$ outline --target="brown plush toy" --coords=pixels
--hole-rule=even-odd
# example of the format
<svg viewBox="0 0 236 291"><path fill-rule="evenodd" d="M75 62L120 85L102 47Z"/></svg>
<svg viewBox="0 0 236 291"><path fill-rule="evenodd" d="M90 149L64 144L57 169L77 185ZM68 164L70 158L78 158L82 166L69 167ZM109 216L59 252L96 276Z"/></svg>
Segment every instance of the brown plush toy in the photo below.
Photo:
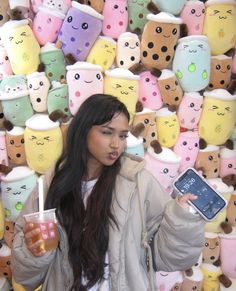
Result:
<svg viewBox="0 0 236 291"><path fill-rule="evenodd" d="M215 233L205 232L205 241L204 246L202 252L202 259L203 263L213 264L216 266L220 266L220 240L218 234Z"/></svg>
<svg viewBox="0 0 236 291"><path fill-rule="evenodd" d="M8 247L12 248L13 240L14 236L14 232L15 224L13 221L6 219L5 218L4 225L4 240L8 246Z"/></svg>
<svg viewBox="0 0 236 291"><path fill-rule="evenodd" d="M4 277L10 279L12 276L11 267L10 269L11 261L11 249L4 243L0 243L0 277Z"/></svg>

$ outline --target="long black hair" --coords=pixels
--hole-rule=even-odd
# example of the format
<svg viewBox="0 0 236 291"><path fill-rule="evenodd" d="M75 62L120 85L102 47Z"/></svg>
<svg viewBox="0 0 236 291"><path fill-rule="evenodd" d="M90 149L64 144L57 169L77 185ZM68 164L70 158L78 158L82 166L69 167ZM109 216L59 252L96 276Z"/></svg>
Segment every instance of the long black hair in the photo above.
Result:
<svg viewBox="0 0 236 291"><path fill-rule="evenodd" d="M116 225L115 219L111 212L112 193L115 186L115 179L120 169L120 162L119 158L112 166L104 166L102 172L91 193L88 199L86 210L84 206L81 189L82 184L82 180L87 170L88 149L87 148L87 136L90 129L95 125L101 125L112 120L115 114L120 113L124 113L129 122L129 114L124 104L115 97L103 94L95 94L85 100L72 120L68 130L66 147L56 164L54 176L49 189L45 203L45 209L57 208L57 216L60 223L64 228L68 236L69 248L69 260L73 270L74 279L74 283L71 289L78 291L86 290L102 280L104 276L105 257L108 245L108 226L112 221ZM82 276L86 277L86 285L82 284Z"/></svg>

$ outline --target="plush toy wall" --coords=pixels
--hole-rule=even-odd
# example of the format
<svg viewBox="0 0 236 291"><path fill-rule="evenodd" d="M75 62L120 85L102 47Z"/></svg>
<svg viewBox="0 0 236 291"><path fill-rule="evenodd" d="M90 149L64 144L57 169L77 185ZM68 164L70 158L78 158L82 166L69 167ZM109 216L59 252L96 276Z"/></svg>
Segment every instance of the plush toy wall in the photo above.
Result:
<svg viewBox="0 0 236 291"><path fill-rule="evenodd" d="M236 83L236 0L210 0L206 1L190 0L108 0L104 1L38 0L0 0L0 165L1 174L0 219L0 290L25 290L12 279L10 265L12 241L15 222L29 194L37 184L37 180L59 157L65 145L67 128L83 101L94 93L107 93L118 97L128 108L131 119L126 152L144 157L146 166L166 189L166 194L175 197L172 186L173 179L188 167L194 167L228 202L227 209L221 212L214 221L206 224L206 240L201 257L191 269L168 273L160 271L156 273L157 291L184 290L211 291L236 290L236 201L236 97L235 93Z"/></svg>

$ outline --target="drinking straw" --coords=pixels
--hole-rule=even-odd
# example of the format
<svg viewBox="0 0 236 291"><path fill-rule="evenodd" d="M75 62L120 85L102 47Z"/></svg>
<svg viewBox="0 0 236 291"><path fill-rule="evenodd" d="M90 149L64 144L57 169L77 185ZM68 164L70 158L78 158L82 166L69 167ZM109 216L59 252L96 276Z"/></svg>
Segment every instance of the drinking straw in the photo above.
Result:
<svg viewBox="0 0 236 291"><path fill-rule="evenodd" d="M44 183L43 176L40 176L38 179L38 184L39 200L39 212L43 212L44 210Z"/></svg>

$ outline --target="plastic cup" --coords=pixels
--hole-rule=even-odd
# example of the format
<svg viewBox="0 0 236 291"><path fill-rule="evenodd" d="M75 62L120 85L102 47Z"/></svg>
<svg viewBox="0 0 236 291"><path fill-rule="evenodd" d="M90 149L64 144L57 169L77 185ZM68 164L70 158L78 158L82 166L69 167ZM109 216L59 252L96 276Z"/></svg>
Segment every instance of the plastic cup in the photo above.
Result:
<svg viewBox="0 0 236 291"><path fill-rule="evenodd" d="M33 229L38 228L40 228L40 233L36 235L31 239L33 243L41 239L43 241L41 245L40 244L40 249L47 251L53 250L57 248L58 246L58 234L57 221L56 217L55 212L56 209L50 209L42 212L38 212L25 215L24 216L26 222L28 223L32 223L33 225Z"/></svg>

